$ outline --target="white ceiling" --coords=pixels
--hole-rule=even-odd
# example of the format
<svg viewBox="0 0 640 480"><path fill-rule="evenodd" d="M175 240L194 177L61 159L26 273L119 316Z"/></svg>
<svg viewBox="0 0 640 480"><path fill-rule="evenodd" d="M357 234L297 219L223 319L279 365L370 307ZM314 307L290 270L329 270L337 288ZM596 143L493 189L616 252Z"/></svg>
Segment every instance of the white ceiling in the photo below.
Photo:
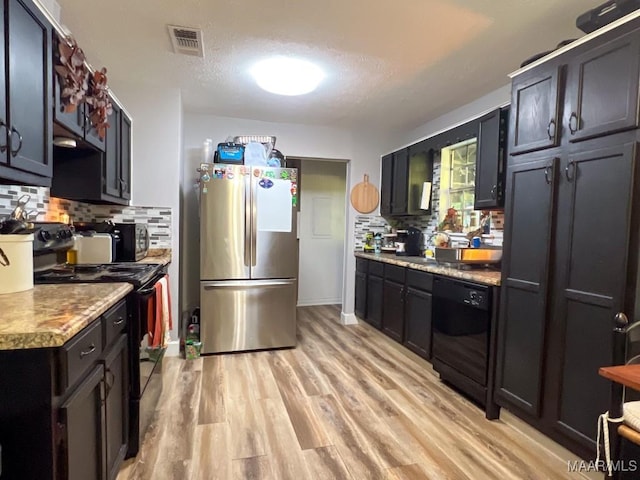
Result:
<svg viewBox="0 0 640 480"><path fill-rule="evenodd" d="M601 2L597 0L333 0L318 1L291 0L57 0L62 8L62 22L72 31L94 67L106 66L111 85L129 81L181 88L184 111L277 122L384 129L391 131L408 131L508 83L507 74L516 69L524 59L540 51L553 49L561 40L583 36L575 26L576 16ZM327 77L316 92L301 97L283 97L260 91L247 71L253 62L273 54L290 54L314 61L327 72ZM174 54L166 24L203 28L205 59Z"/></svg>

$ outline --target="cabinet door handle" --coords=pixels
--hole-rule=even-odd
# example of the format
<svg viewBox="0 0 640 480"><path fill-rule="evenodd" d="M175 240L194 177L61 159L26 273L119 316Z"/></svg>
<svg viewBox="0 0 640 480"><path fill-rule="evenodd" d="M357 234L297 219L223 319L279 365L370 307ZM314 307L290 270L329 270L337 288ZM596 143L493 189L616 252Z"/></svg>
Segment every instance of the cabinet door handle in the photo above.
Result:
<svg viewBox="0 0 640 480"><path fill-rule="evenodd" d="M21 149L23 141L23 138L19 131L14 127L11 127L10 143L11 153L12 156L15 157ZM12 141L13 135L15 132L18 136L18 146L14 151L12 148Z"/></svg>
<svg viewBox="0 0 640 480"><path fill-rule="evenodd" d="M576 133L578 129L579 126L578 121L578 117L576 113L572 112L569 118L569 128L570 132L572 135Z"/></svg>
<svg viewBox="0 0 640 480"><path fill-rule="evenodd" d="M6 131L8 128L5 122L1 120L0 121L0 128L5 130L4 134L6 135ZM7 144L5 143L4 145L0 145L0 153L4 153L7 149Z"/></svg>
<svg viewBox="0 0 640 480"><path fill-rule="evenodd" d="M124 317L119 317L119 319L118 320L113 322L113 326L115 327L121 325L124 321Z"/></svg>
<svg viewBox="0 0 640 480"><path fill-rule="evenodd" d="M552 178L550 174L551 172L551 166L547 166L544 170L544 174L546 183L550 185L552 182Z"/></svg>
<svg viewBox="0 0 640 480"><path fill-rule="evenodd" d="M556 123L555 119L551 119L549 122L547 130L549 140L553 140L555 138L556 128Z"/></svg>
<svg viewBox="0 0 640 480"><path fill-rule="evenodd" d="M566 179L570 182L574 181L576 167L575 163L573 160L569 162L565 168L565 173ZM571 166L571 175L569 172Z"/></svg>
<svg viewBox="0 0 640 480"><path fill-rule="evenodd" d="M618 312L614 317L615 325L615 329L618 331L624 331L629 322L628 318L626 314L622 312Z"/></svg>
<svg viewBox="0 0 640 480"><path fill-rule="evenodd" d="M497 196L497 185L494 185L491 190L490 193L491 198L495 200Z"/></svg>
<svg viewBox="0 0 640 480"><path fill-rule="evenodd" d="M115 382L115 374L109 369L107 369L105 373L105 401L108 397L110 393L112 389Z"/></svg>
<svg viewBox="0 0 640 480"><path fill-rule="evenodd" d="M89 349L85 351L81 351L80 354L80 358L84 358L84 357L89 355L95 351L96 349L96 348L95 344L90 344Z"/></svg>

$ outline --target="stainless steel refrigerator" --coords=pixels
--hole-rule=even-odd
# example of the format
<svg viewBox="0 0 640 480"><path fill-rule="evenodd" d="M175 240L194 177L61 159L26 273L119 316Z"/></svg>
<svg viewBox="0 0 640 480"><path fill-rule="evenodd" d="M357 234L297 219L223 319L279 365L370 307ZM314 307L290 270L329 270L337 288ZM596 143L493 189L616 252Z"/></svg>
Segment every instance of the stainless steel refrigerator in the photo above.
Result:
<svg viewBox="0 0 640 480"><path fill-rule="evenodd" d="M200 195L200 293L202 354L296 346L296 318L298 251L296 227L297 169L217 164L202 164L201 168Z"/></svg>

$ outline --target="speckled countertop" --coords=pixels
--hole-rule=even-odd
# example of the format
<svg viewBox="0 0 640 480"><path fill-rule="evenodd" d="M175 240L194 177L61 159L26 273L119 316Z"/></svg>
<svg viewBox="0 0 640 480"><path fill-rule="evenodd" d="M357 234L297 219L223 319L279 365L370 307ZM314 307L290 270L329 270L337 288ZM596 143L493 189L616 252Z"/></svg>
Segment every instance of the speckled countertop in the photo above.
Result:
<svg viewBox="0 0 640 480"><path fill-rule="evenodd" d="M140 263L161 264L166 265L171 263L172 258L172 254L171 249L149 249L146 257L135 263Z"/></svg>
<svg viewBox="0 0 640 480"><path fill-rule="evenodd" d="M381 254L367 253L357 251L354 256L410 268L436 274L462 279L493 286L500 286L501 282L501 271L474 269L460 269L439 264L433 260L422 257L414 256L397 256L394 254L379 253Z"/></svg>
<svg viewBox="0 0 640 480"><path fill-rule="evenodd" d="M0 295L0 350L12 350L33 348L56 347L61 346L130 292L133 287L127 283L96 283L92 284L54 284L36 285L33 289L22 292Z"/></svg>

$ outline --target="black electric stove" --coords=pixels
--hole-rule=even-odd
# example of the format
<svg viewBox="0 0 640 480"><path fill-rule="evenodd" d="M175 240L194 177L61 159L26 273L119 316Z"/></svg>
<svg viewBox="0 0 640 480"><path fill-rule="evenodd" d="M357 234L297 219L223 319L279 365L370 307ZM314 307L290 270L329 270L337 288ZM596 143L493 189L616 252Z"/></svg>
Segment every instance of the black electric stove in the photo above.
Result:
<svg viewBox="0 0 640 480"><path fill-rule="evenodd" d="M130 283L136 287L143 285L153 279L158 273L162 266L157 264L139 264L129 262L125 263L119 263L88 265L80 265L60 264L38 271L34 273L34 283L38 284L47 283L92 283L125 282Z"/></svg>
<svg viewBox="0 0 640 480"><path fill-rule="evenodd" d="M132 262L86 265L73 265L66 263L67 252L73 245L73 228L68 225L52 222L39 222L34 224L34 284L95 283L105 283L124 282L132 284L134 289L127 297L128 320L127 325L129 360L129 432L127 457L135 456L138 452L142 438L149 425L162 389L162 359L166 349L162 347L149 347L149 321L149 302L158 302L155 285L166 275L166 266L159 264L136 263Z"/></svg>

